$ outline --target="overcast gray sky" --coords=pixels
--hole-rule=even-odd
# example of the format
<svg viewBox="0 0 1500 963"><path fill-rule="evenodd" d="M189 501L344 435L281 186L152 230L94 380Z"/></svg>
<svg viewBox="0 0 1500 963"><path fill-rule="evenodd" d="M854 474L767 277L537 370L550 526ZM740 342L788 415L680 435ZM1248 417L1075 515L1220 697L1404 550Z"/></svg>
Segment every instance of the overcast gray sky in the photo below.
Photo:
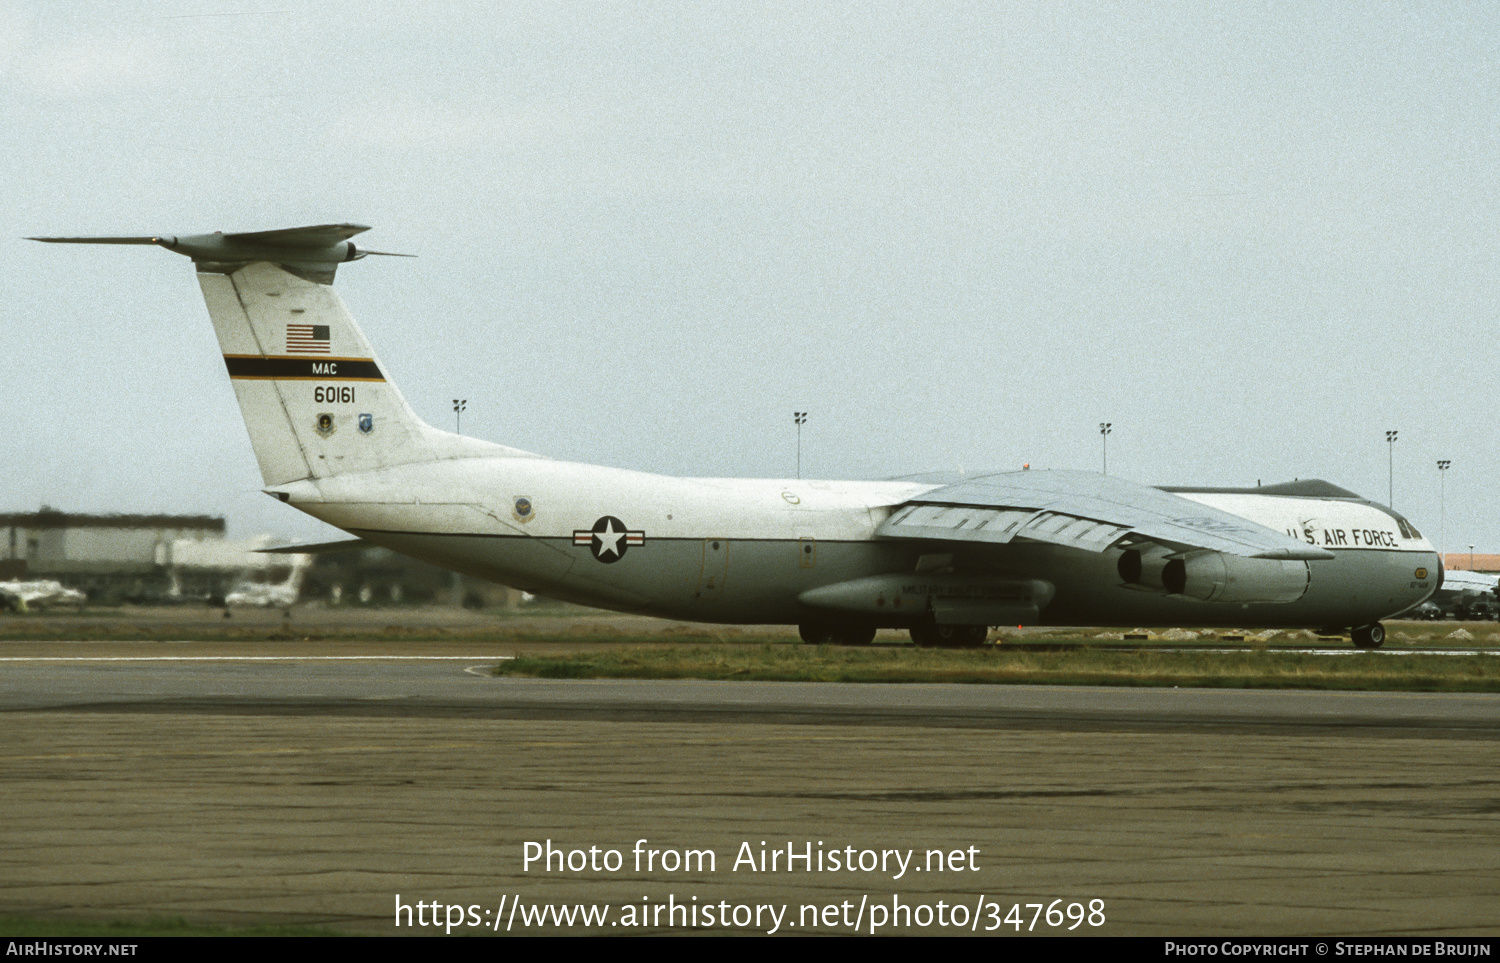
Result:
<svg viewBox="0 0 1500 963"><path fill-rule="evenodd" d="M1394 504L1436 539L1439 529L1438 458L1447 458L1447 548L1500 549L1494 414L1500 206L1500 6L1474 3L814 4L287 3L282 0L0 4L0 332L5 434L0 510L222 512L235 533L322 537L322 527L259 493L260 480L188 261L148 248L62 248L21 241L25 235L260 230L340 220L374 225L367 246L421 255L345 265L337 285L408 400L432 423L452 427L451 398L468 398L464 432L557 457L673 474L789 477L795 470L794 410L805 410L804 475L835 478L1032 466L1099 469L1101 420L1112 422L1110 473L1153 484L1249 484L1318 476L1385 501L1389 429L1395 428Z"/></svg>

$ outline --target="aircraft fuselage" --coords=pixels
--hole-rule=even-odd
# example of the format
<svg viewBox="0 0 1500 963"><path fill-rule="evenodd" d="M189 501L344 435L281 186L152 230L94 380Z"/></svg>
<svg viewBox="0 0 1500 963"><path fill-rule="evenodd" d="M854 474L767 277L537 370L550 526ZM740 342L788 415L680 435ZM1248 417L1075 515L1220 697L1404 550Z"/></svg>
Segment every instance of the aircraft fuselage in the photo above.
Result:
<svg viewBox="0 0 1500 963"><path fill-rule="evenodd" d="M877 537L876 529L902 501L937 487L921 483L679 478L529 457L450 459L292 483L271 490L298 508L376 544L470 574L551 597L617 610L675 619L738 624L798 624L829 613L799 598L810 590L885 575L913 581L962 577L1006 583L1041 579L1055 592L1031 622L1049 625L1127 625L1345 626L1371 623L1417 604L1433 592L1440 576L1438 557L1426 539L1406 533L1394 517L1369 504L1275 496L1178 493L1328 549L1334 558L1295 563L1308 566L1305 591L1292 602L1214 602L1127 585L1117 572L1121 551L1092 552L1035 542L993 547ZM907 626L919 612L869 608L860 617L887 626Z"/></svg>

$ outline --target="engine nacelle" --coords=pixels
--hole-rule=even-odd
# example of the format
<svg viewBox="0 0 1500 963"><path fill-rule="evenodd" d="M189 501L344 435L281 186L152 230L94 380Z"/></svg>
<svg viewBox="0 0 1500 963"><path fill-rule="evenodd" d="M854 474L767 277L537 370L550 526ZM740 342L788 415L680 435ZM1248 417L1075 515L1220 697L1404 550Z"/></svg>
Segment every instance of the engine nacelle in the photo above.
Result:
<svg viewBox="0 0 1500 963"><path fill-rule="evenodd" d="M1131 588L1183 596L1209 602L1258 602L1279 603L1295 601L1304 595L1310 582L1310 570L1306 562L1247 558L1210 552L1201 552L1177 558L1162 551L1131 549L1122 553L1117 566L1120 577Z"/></svg>
<svg viewBox="0 0 1500 963"><path fill-rule="evenodd" d="M1138 549L1130 549L1122 553L1118 562L1117 569L1120 576L1127 585L1133 588L1164 593L1168 591L1163 581L1163 571L1170 558L1166 551L1144 552Z"/></svg>
<svg viewBox="0 0 1500 963"><path fill-rule="evenodd" d="M1310 583L1310 569L1306 562L1250 558L1206 552L1170 560L1162 568L1162 582L1168 592L1208 602L1245 602L1284 603L1296 601L1305 594Z"/></svg>

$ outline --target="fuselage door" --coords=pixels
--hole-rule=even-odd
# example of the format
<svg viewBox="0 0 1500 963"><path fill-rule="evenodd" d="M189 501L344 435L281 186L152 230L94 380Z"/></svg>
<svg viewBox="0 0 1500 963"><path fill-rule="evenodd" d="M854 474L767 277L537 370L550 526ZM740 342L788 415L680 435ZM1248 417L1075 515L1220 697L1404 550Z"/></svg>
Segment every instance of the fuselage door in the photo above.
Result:
<svg viewBox="0 0 1500 963"><path fill-rule="evenodd" d="M698 589L696 597L704 600L717 598L727 575L728 540L719 538L704 539L703 548L703 560Z"/></svg>

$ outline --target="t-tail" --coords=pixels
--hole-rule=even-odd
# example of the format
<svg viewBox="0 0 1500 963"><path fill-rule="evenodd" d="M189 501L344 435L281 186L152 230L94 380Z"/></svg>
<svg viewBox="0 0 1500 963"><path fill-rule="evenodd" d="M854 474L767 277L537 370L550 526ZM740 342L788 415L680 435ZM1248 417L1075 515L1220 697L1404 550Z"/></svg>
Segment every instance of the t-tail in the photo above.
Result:
<svg viewBox="0 0 1500 963"><path fill-rule="evenodd" d="M61 243L154 244L192 258L264 481L271 486L438 459L525 454L516 450L434 429L417 416L394 385L332 285L337 265L382 252L360 250L348 239L368 228L350 223L251 233L136 237L45 237L32 240Z"/></svg>

